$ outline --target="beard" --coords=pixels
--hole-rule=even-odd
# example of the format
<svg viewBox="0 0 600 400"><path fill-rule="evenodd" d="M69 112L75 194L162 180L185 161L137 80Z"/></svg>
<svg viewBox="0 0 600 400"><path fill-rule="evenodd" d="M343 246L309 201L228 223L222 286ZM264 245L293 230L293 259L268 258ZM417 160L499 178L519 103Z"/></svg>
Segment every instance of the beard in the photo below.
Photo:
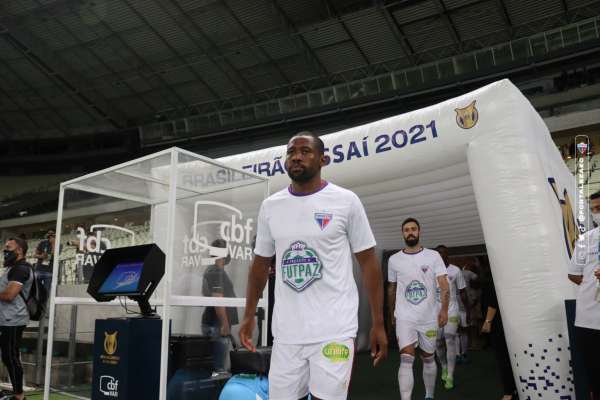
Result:
<svg viewBox="0 0 600 400"><path fill-rule="evenodd" d="M405 238L405 242L407 246L412 247L416 246L419 242L419 236L415 237L411 235L407 238Z"/></svg>
<svg viewBox="0 0 600 400"><path fill-rule="evenodd" d="M301 167L300 171L298 172L293 172L291 171L292 167L287 169L287 173L291 180L296 182L303 183L310 181L317 173L317 171L306 167Z"/></svg>

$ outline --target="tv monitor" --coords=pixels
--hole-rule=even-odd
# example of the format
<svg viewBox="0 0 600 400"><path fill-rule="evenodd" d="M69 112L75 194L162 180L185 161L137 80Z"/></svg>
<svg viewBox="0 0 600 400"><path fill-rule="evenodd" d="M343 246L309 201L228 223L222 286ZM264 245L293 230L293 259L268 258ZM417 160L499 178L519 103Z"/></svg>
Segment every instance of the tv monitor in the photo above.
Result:
<svg viewBox="0 0 600 400"><path fill-rule="evenodd" d="M141 245L125 247L106 250L95 265L87 290L94 299L100 302L110 301L119 296L125 296L138 302L143 315L149 315L153 314L148 301L164 274L165 264L165 255L156 244Z"/></svg>

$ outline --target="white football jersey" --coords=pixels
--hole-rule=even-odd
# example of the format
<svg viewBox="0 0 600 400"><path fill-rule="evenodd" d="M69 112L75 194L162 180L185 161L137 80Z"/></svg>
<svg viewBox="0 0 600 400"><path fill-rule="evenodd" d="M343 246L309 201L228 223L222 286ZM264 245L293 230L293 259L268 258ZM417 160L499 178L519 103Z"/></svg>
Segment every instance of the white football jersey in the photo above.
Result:
<svg viewBox="0 0 600 400"><path fill-rule="evenodd" d="M352 254L374 247L376 243L363 207L357 195L336 185L330 183L315 193L304 195L293 194L289 188L275 193L264 201L259 212L255 254L265 257L276 255L276 274L275 301L272 331L277 341L286 344L306 344L338 339L355 337L358 329L358 292L353 273Z"/></svg>
<svg viewBox="0 0 600 400"><path fill-rule="evenodd" d="M459 295L460 291L461 290L466 288L466 283L463 275L461 270L457 266L450 264L447 268L447 272L448 278L450 295L448 311L448 316L457 316L460 309L460 305L462 302ZM438 309L441 309L441 305L440 290L438 285L436 298L438 303Z"/></svg>
<svg viewBox="0 0 600 400"><path fill-rule="evenodd" d="M578 249L577 244L569 268L568 274L582 276L582 281L578 288L576 302L576 317L575 326L590 329L600 330L600 303L595 298L598 287L598 281L594 274L597 269L600 268L599 257L599 234L600 228L597 227L585 233L582 240L586 242L586 254L582 255L581 266L576 261Z"/></svg>
<svg viewBox="0 0 600 400"><path fill-rule="evenodd" d="M420 324L427 324L437 320L438 311L436 301L437 277L447 275L446 268L441 257L438 252L424 247L420 252L412 254L406 253L402 250L391 256L388 262L388 281L397 283L395 314L395 319Z"/></svg>

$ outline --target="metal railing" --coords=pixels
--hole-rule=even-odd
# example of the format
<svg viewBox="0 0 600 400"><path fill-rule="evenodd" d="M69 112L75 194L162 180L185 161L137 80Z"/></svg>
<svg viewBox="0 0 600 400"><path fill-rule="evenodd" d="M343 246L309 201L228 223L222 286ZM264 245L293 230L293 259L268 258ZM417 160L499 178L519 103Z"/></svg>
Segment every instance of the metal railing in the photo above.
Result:
<svg viewBox="0 0 600 400"><path fill-rule="evenodd" d="M600 15L555 29L483 49L459 55L414 67L386 73L367 78L310 91L295 95L195 116L141 126L140 133L142 147L198 135L233 125L246 123L303 111L314 108L338 104L368 96L375 96L394 91L409 92L421 87L479 72L489 71L495 68L545 55L600 38Z"/></svg>

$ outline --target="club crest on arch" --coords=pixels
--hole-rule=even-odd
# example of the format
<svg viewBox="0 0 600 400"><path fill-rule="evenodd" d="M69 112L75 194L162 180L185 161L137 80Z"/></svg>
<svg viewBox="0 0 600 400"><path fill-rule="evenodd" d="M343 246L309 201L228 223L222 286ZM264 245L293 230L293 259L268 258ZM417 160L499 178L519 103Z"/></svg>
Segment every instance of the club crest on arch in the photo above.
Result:
<svg viewBox="0 0 600 400"><path fill-rule="evenodd" d="M473 100L470 104L463 108L455 108L456 116L456 122L459 127L463 129L470 129L474 127L477 123L479 118L479 113L475 105L477 100Z"/></svg>

